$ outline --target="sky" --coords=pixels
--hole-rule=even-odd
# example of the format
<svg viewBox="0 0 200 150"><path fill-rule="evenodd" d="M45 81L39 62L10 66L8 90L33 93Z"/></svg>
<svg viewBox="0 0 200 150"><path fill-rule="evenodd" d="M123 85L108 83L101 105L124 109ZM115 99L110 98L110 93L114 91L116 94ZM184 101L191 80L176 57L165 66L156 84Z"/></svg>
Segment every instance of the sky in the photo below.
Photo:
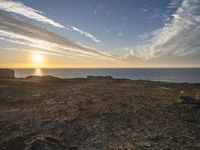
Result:
<svg viewBox="0 0 200 150"><path fill-rule="evenodd" d="M31 68L38 65L36 60L41 59L39 67L60 68L105 68L166 67L200 67L200 0L61 0L57 1L53 0L0 0L0 67L13 68ZM33 59L38 56L43 58Z"/></svg>

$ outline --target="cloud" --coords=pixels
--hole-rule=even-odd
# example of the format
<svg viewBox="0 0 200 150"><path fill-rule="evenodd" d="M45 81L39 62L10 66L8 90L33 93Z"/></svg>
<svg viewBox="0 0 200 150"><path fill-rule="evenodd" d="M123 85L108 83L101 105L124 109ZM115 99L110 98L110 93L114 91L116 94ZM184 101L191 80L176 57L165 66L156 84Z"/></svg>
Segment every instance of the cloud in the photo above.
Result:
<svg viewBox="0 0 200 150"><path fill-rule="evenodd" d="M101 43L101 41L99 40L94 36L90 33L83 31L82 30L77 28L78 27L70 26L66 27L55 21L51 19L50 19L43 15L43 12L37 10L30 7L26 6L22 3L17 1L5 0L0 0L0 10L2 10L19 15L26 17L30 19L32 19L39 22L45 23L51 25L55 27L62 28L64 28L68 30L70 29L83 35L89 38L98 43Z"/></svg>
<svg viewBox="0 0 200 150"><path fill-rule="evenodd" d="M62 58L63 55L53 53L44 51L38 51L40 50L36 51L31 49L25 49L11 48L1 48L1 50L12 51L22 52L23 50L23 52L36 53L44 54L56 56L61 56Z"/></svg>
<svg viewBox="0 0 200 150"><path fill-rule="evenodd" d="M178 7L180 4L182 0L171 0L171 2L169 4L167 8L173 9Z"/></svg>
<svg viewBox="0 0 200 150"><path fill-rule="evenodd" d="M0 13L0 38L1 40L5 40L9 42L15 43L27 46L28 47L32 47L38 50L38 49L44 52L46 52L57 55L69 56L80 57L88 57L92 58L105 59L113 60L117 57L113 55L105 52L95 50L95 49L87 47L76 42L70 40L66 38L52 32L51 32L29 22L22 21L15 17L11 15L1 12Z"/></svg>
<svg viewBox="0 0 200 150"><path fill-rule="evenodd" d="M147 9L143 8L141 8L142 13L143 12L147 12Z"/></svg>
<svg viewBox="0 0 200 150"><path fill-rule="evenodd" d="M137 51L137 53L132 53L132 55L136 55L142 59L152 59L165 56L172 56L172 57L176 56L178 57L185 56L197 53L199 53L200 49L200 1L198 0L182 0L182 1L180 5L174 14L172 14L172 19L168 24L167 22L163 28L162 28L146 34L141 35L141 38L146 38L149 40L147 41L142 41L147 44L141 45L132 50L133 51ZM170 3L170 7L171 6L177 5L177 2L175 5L175 0L174 0Z"/></svg>
<svg viewBox="0 0 200 150"><path fill-rule="evenodd" d="M124 32L118 32L119 37L120 36L124 35Z"/></svg>
<svg viewBox="0 0 200 150"><path fill-rule="evenodd" d="M25 6L23 3L15 1L5 0L0 0L0 10L3 10L9 12L16 13L16 14L24 16L28 18L33 19L40 22L46 23L52 25L56 27L62 28L66 28L64 26L56 22L55 21L48 18L43 15L42 16L42 12L34 9L30 7Z"/></svg>
<svg viewBox="0 0 200 150"><path fill-rule="evenodd" d="M98 43L101 43L102 41L97 39L94 35L93 35L78 28L74 26L69 26L73 29L71 30L78 32L83 35L89 38Z"/></svg>

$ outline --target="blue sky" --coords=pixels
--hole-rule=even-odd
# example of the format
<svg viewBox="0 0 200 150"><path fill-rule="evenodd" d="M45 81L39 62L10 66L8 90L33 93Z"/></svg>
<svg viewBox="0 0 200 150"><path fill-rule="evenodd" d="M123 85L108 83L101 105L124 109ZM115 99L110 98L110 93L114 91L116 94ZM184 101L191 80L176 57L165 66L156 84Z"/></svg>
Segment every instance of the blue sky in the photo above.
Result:
<svg viewBox="0 0 200 150"><path fill-rule="evenodd" d="M49 27L52 31L56 32L72 39L88 45L89 46L93 46L97 48L106 49L113 51L117 50L124 47L132 47L136 45L139 41L139 36L144 33L152 31L163 26L166 18L164 18L167 11L171 11L168 15L174 11L167 8L171 0L159 0L161 1L153 0L89 0L61 0L58 2L54 0L43 1L39 0L21 0L25 5L44 12L46 16L65 26L71 25L81 29L90 33L102 41L102 43L97 43L83 36L78 33L69 31L58 30L50 26Z"/></svg>
<svg viewBox="0 0 200 150"><path fill-rule="evenodd" d="M200 38L200 1L196 0L61 0L57 1L53 0L20 0L16 1L12 0L0 0L0 17L1 21L0 26L0 50L1 64L10 64L9 57L17 61L12 64L29 62L24 58L28 52L39 51L46 55L50 55L52 62L56 60L61 60L62 66L74 63L78 61L85 63L85 67L90 67L90 64L98 64L97 67L102 67L108 64L109 67L163 67L171 67L175 66L186 67L199 67L200 63L199 59L200 53L200 42L196 39ZM20 58L19 53L23 54L23 58ZM59 55L63 57L58 59ZM78 62L75 66L79 66Z"/></svg>

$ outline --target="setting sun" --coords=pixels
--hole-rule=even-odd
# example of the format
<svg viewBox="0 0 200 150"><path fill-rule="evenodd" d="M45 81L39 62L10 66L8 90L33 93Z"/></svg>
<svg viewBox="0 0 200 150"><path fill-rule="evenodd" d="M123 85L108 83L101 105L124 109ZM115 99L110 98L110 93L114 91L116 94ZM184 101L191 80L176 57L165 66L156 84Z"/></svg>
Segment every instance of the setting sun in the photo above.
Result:
<svg viewBox="0 0 200 150"><path fill-rule="evenodd" d="M34 53L36 54L33 54L33 59L34 65L38 67L42 66L44 58L42 54L38 53Z"/></svg>

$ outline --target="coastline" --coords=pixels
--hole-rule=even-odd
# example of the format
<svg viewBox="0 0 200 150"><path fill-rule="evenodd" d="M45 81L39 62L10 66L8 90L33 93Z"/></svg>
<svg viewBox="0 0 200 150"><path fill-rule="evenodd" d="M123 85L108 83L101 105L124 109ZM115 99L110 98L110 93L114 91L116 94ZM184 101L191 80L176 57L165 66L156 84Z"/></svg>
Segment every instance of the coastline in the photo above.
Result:
<svg viewBox="0 0 200 150"><path fill-rule="evenodd" d="M59 68L55 69L49 68L50 69L45 68L47 69L15 69L16 75L16 77L20 77L24 78L28 76L35 75L43 76L50 75L60 78L86 78L88 75L93 76L111 76L114 78L119 79L124 78L134 80L142 80L157 81L170 82L181 83L185 82L190 83L200 83L200 69L198 68L168 68L128 68L124 69L120 68L116 69L116 68L109 69L97 68L89 68L91 69L86 68L60 69Z"/></svg>

